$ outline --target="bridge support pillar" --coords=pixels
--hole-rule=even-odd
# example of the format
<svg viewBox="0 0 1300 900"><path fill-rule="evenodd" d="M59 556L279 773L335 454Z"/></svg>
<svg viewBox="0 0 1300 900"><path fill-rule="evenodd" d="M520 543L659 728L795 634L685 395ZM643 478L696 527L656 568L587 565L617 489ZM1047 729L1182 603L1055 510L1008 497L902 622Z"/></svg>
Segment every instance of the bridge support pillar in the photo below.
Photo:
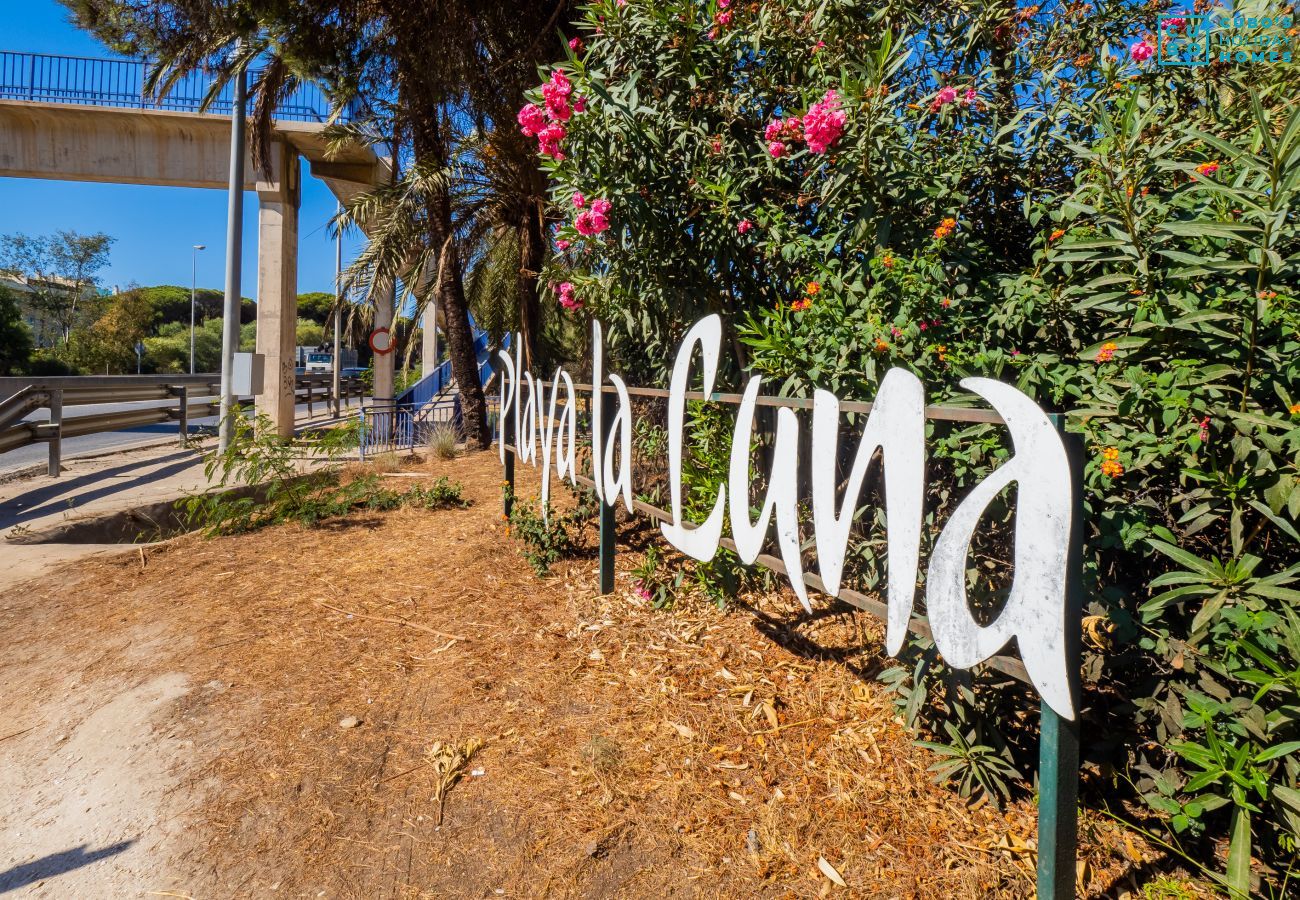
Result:
<svg viewBox="0 0 1300 900"><path fill-rule="evenodd" d="M374 354L373 369L373 400L376 405L390 404L394 401L395 365L397 353L395 348L391 353ZM375 305L373 328L385 327L392 330L395 316L395 286L392 282L384 283L380 282L374 286L372 299ZM395 347L396 333L391 335Z"/></svg>
<svg viewBox="0 0 1300 900"><path fill-rule="evenodd" d="M259 205L258 268L256 351L264 356L265 379L262 393L256 400L256 413L269 417L277 434L285 439L292 438L295 420L298 221L300 194L298 154L287 143L273 143L271 172L265 179L259 173L256 188Z"/></svg>
<svg viewBox="0 0 1300 900"><path fill-rule="evenodd" d="M426 305L422 320L422 344L421 353L422 377L428 377L434 370L438 363L438 350L436 308L436 301L432 299Z"/></svg>

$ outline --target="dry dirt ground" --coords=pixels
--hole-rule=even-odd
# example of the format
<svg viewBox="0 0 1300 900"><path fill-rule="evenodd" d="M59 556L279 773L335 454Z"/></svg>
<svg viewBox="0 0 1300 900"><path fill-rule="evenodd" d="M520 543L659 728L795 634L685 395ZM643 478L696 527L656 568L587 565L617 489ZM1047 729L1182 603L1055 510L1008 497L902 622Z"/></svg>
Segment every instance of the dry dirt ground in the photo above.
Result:
<svg viewBox="0 0 1300 900"><path fill-rule="evenodd" d="M493 453L422 466L463 483L471 508L360 515L311 530L289 525L214 541L192 536L64 566L46 579L0 592L0 687L8 703L0 730L0 894L46 897L193 897L486 898L497 897L787 897L976 898L1032 895L1033 807L971 808L929 780L932 756L914 747L880 686L864 674L880 666L878 628L868 617L844 612L804 617L788 595L774 594L728 612L687 600L671 613L649 609L628 589L636 552L621 548L618 591L598 597L592 555L561 563L545 580L530 571L500 517L500 469ZM1137 885L1151 849L1089 814L1083 828L1087 893L1119 897ZM482 743L463 766L447 765L448 752ZM536 473L521 469L523 495Z"/></svg>

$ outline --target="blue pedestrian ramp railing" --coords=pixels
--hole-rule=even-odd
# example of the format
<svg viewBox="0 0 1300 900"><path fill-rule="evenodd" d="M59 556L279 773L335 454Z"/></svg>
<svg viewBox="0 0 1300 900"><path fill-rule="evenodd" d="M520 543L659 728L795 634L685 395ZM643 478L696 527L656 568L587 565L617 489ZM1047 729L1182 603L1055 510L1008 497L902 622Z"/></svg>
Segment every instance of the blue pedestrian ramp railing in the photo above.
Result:
<svg viewBox="0 0 1300 900"><path fill-rule="evenodd" d="M451 364L448 358L396 398L397 405L419 410L436 403L452 392L454 385L451 373ZM480 328L471 320L474 337L474 348L480 383L486 386L495 371L493 349L488 332ZM506 334L502 344L503 349L510 349L512 336Z"/></svg>
<svg viewBox="0 0 1300 900"><path fill-rule="evenodd" d="M460 397L453 392L417 410L396 404L370 405L359 409L359 451L362 459L380 454L414 449L428 445L435 432L441 429L451 429L459 441L464 433ZM489 429L495 432L501 399L496 395L485 396Z"/></svg>

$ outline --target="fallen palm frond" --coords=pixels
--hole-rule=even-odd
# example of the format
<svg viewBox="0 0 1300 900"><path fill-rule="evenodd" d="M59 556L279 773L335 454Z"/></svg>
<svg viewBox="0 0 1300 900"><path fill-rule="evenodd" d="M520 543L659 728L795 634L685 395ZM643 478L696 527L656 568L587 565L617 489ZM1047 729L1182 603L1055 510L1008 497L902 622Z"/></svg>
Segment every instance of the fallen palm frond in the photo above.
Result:
<svg viewBox="0 0 1300 900"><path fill-rule="evenodd" d="M483 745L482 741L476 738L471 738L460 746L435 742L426 753L426 761L434 770L435 777L433 797L437 804L436 824L442 824L446 792L459 780L470 760Z"/></svg>

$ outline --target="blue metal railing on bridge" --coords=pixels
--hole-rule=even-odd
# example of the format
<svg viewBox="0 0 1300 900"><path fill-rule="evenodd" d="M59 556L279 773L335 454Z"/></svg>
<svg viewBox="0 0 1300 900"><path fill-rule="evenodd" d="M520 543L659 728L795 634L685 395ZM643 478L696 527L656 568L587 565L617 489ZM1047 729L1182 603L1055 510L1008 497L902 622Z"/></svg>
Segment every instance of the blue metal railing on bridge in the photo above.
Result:
<svg viewBox="0 0 1300 900"><path fill-rule="evenodd" d="M233 107L232 84L225 85L204 110L203 103L216 80L214 75L202 72L192 72L178 79L165 96L155 99L144 94L151 62L138 60L105 59L0 51L0 99L104 107L229 114ZM276 119L324 123L329 120L332 105L325 91L318 84L302 84L280 104L275 115ZM347 122L351 117L348 109L336 121Z"/></svg>
<svg viewBox="0 0 1300 900"><path fill-rule="evenodd" d="M435 400L450 386L451 378L450 359L444 361L431 372L398 396L395 401L398 406L419 410ZM471 315L470 321L474 336L474 350L479 371L480 382L486 385L493 371L493 362L488 331L478 328ZM511 348L511 336L508 332L504 337L502 345L505 350Z"/></svg>
<svg viewBox="0 0 1300 900"><path fill-rule="evenodd" d="M446 360L390 403L366 405L359 411L361 456L403 449L413 449L426 443L434 429L440 426L449 427L459 434L462 426L459 394L447 394L451 383L450 360ZM479 328L470 316L480 383L486 387L494 374L492 349L488 332ZM487 397L489 425L494 428L499 398ZM504 349L511 347L511 334L505 334L503 342Z"/></svg>

